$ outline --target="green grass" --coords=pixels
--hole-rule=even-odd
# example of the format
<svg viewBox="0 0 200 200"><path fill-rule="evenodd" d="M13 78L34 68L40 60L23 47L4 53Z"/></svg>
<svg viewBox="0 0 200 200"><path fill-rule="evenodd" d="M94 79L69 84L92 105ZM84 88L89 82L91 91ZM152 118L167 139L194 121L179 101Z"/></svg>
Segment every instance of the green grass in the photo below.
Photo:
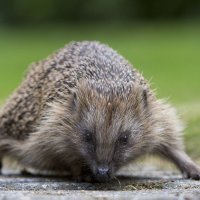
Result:
<svg viewBox="0 0 200 200"><path fill-rule="evenodd" d="M184 104L180 107L179 108L180 111L182 111L182 117L184 120L186 124L185 135L184 134L185 138L186 149L189 154L194 158L199 160L199 164L200 162L200 103L188 103Z"/></svg>
<svg viewBox="0 0 200 200"><path fill-rule="evenodd" d="M188 151L194 155L200 155L200 103L198 104L200 97L200 30L199 23L181 23L173 22L175 23L157 24L137 24L111 25L104 24L94 25L79 25L75 26L69 25L58 25L33 28L34 27L20 28L2 27L0 30L0 101L4 101L8 95L12 92L22 79L23 75L27 68L28 64L46 57L48 55L65 44L72 40L98 40L108 44L124 56L137 68L141 71L146 78L151 80L153 88L157 88L158 97L169 97L171 102L181 108L185 107L185 112L184 117L187 121L188 127L186 130L186 142ZM193 114L195 109L195 117Z"/></svg>

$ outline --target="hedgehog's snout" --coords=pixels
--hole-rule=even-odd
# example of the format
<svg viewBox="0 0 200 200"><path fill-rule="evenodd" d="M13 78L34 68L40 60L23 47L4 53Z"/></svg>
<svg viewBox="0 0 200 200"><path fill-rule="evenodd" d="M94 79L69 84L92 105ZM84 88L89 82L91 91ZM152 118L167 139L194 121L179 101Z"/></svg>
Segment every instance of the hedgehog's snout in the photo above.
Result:
<svg viewBox="0 0 200 200"><path fill-rule="evenodd" d="M111 176L111 171L109 167L110 166L104 165L99 165L97 168L97 170L95 176L96 180L99 182L108 182L110 180Z"/></svg>

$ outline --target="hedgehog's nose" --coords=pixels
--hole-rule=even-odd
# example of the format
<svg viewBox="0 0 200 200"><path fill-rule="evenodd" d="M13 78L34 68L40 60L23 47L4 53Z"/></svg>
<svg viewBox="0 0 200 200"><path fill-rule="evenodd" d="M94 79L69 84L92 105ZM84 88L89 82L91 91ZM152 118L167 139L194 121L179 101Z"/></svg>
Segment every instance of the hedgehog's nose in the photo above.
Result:
<svg viewBox="0 0 200 200"><path fill-rule="evenodd" d="M108 166L99 166L97 169L97 174L96 175L97 181L102 182L108 182L110 179L110 170Z"/></svg>

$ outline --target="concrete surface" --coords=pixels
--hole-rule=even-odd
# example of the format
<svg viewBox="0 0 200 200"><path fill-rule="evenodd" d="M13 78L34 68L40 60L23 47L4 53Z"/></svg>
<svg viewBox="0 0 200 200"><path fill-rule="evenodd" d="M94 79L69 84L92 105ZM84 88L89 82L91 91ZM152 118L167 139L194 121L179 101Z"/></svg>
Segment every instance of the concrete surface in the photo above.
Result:
<svg viewBox="0 0 200 200"><path fill-rule="evenodd" d="M131 171L131 176L129 170L125 170L120 173L124 175L119 176L111 182L106 184L94 183L77 183L73 181L68 177L61 177L31 176L14 175L10 176L6 176L4 175L0 176L0 200L36 200L40 199L49 200L75 200L79 199L83 200L87 199L104 200L111 199L126 200L126 199L143 200L200 200L200 181L189 180L183 179L179 173L172 170L168 171L164 170L159 170L155 168L139 168Z"/></svg>

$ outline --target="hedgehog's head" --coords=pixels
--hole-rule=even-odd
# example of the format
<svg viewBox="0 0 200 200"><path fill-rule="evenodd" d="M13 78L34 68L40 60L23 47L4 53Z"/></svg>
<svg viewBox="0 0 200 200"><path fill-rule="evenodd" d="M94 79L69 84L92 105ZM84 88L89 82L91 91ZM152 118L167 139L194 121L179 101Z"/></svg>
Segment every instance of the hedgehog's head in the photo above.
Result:
<svg viewBox="0 0 200 200"><path fill-rule="evenodd" d="M112 92L107 91L105 93L87 84L82 83L78 88L80 89L73 94L72 103L72 110L71 110L74 121L74 134L69 137L75 137L73 140L84 161L91 171L95 179L101 182L109 180L113 173L121 167L136 158L142 153L146 152L149 148L148 143L148 135L150 131L149 127L151 126L149 120L150 116L147 93L142 86L138 85L128 88L129 92L125 92L125 90L123 95L116 91Z"/></svg>
<svg viewBox="0 0 200 200"><path fill-rule="evenodd" d="M153 126L151 108L151 97L141 84L135 84L126 88L112 87L113 91L105 86L102 89L91 85L87 83L82 83L77 86L77 89L69 95L58 102L53 103L49 113L48 122L50 131L56 133L54 143L57 142L58 149L56 151L65 155L66 159L66 162L71 163L79 159L80 163L91 171L91 175L98 181L103 182L107 181L111 178L113 173L123 166L149 150L153 139L151 127ZM56 130L51 129L56 126Z"/></svg>

